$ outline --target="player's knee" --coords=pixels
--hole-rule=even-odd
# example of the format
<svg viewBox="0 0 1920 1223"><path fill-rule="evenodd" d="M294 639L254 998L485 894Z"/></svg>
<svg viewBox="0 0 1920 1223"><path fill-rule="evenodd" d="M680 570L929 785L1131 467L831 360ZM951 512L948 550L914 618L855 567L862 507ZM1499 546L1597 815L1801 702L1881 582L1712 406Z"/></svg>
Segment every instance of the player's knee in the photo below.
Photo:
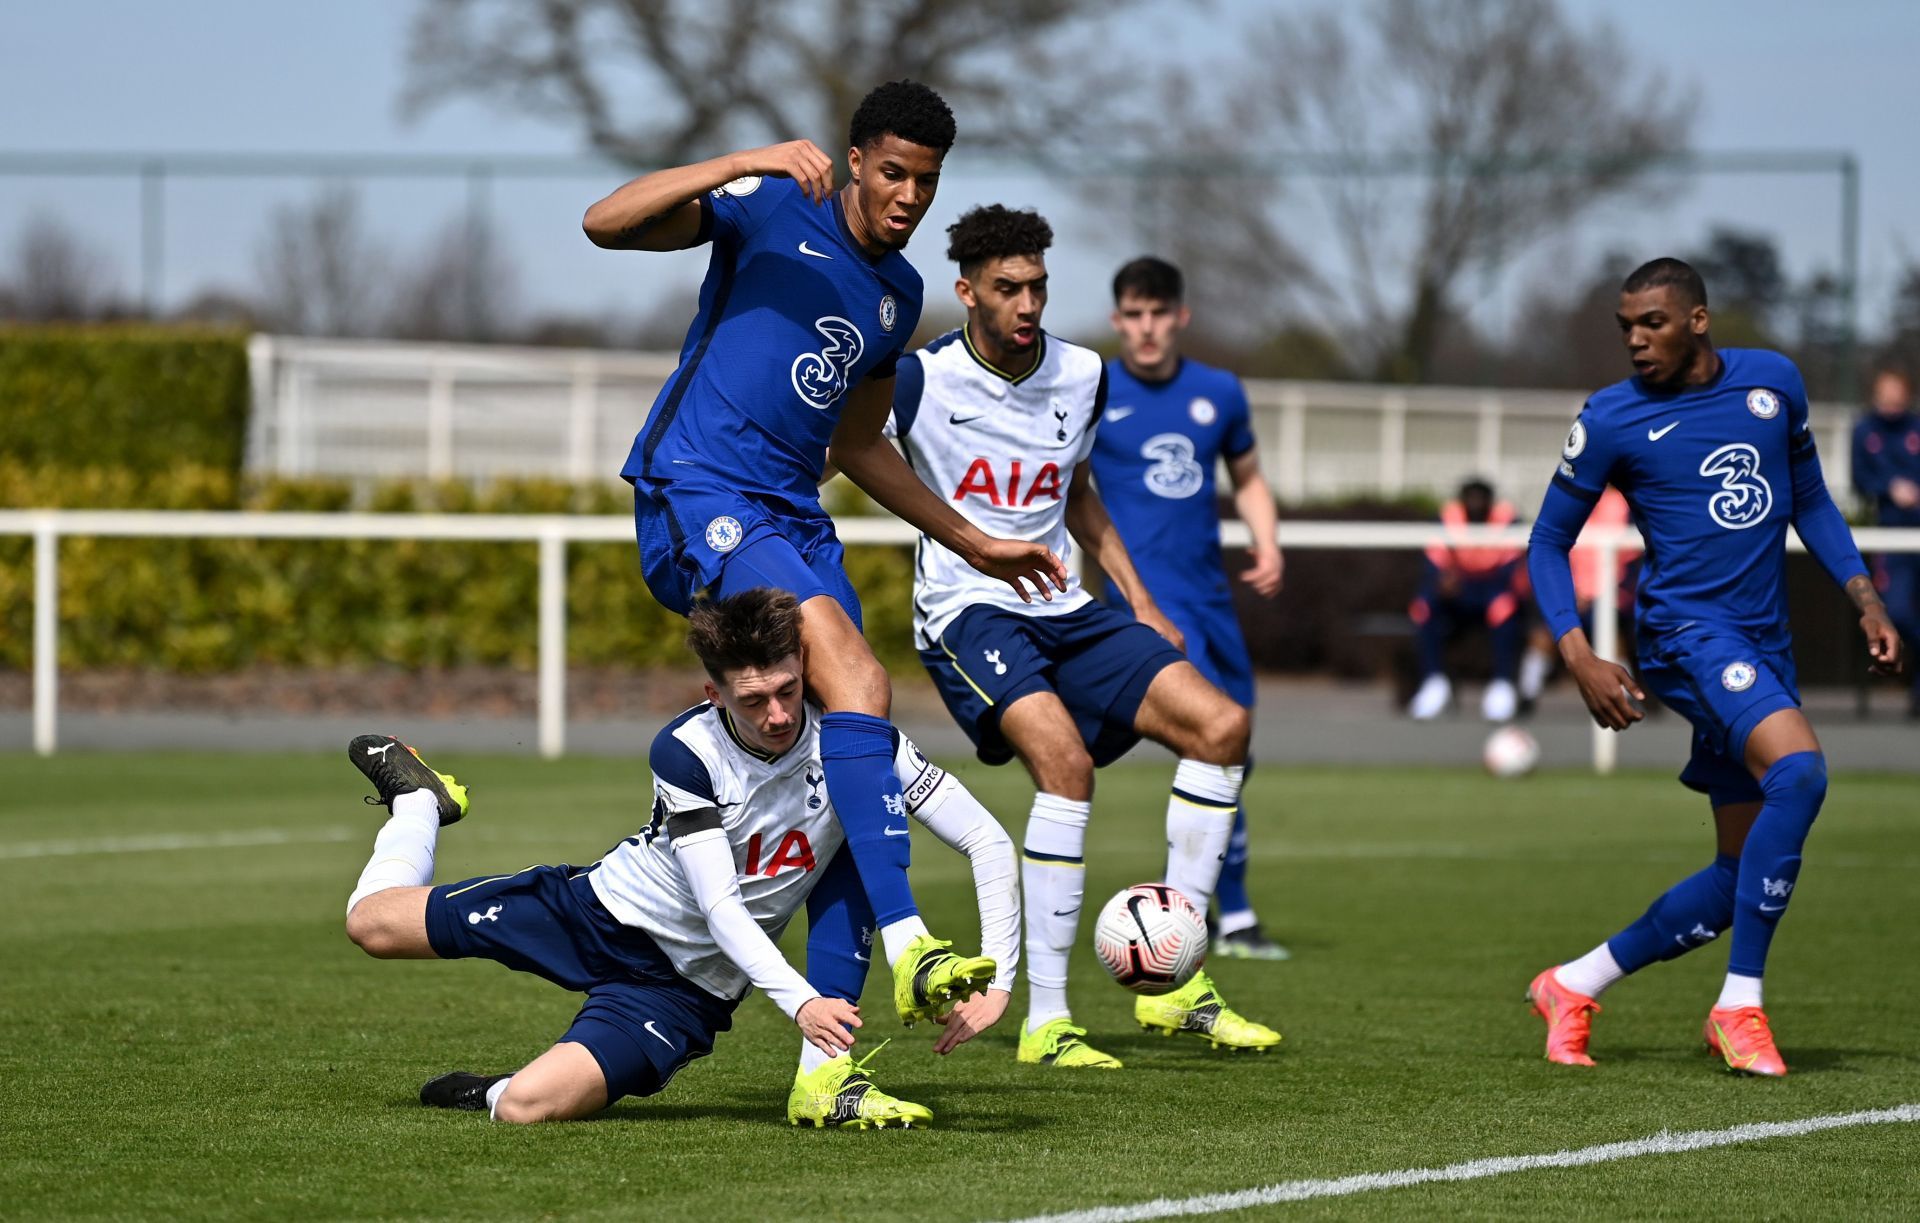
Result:
<svg viewBox="0 0 1920 1223"><path fill-rule="evenodd" d="M1816 751L1794 753L1781 758L1770 767L1762 781L1762 790L1770 801L1783 801L1817 806L1827 797L1828 775L1824 753Z"/></svg>
<svg viewBox="0 0 1920 1223"><path fill-rule="evenodd" d="M1243 763L1250 745L1251 717L1246 709L1231 701L1221 700L1218 710L1210 710L1201 728L1194 757L1210 763L1226 765Z"/></svg>
<svg viewBox="0 0 1920 1223"><path fill-rule="evenodd" d="M375 908L363 901L349 912L346 921L346 932L350 940L363 951L375 958L395 958L401 953L401 941L389 923L383 920Z"/></svg>

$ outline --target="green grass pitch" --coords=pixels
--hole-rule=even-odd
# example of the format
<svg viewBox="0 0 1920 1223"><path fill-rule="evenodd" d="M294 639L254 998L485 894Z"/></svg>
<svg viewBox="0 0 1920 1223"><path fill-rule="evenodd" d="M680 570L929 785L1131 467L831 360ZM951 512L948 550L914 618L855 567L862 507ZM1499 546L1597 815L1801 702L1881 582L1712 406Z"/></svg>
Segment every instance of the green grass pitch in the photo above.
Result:
<svg viewBox="0 0 1920 1223"><path fill-rule="evenodd" d="M508 1070L543 1049L571 1018L575 998L489 963L374 963L344 940L340 912L382 813L359 804L363 783L336 750L309 756L119 755L0 759L0 1214L7 1217L998 1218L1563 1148L1920 1101L1912 781L1840 775L1812 840L1798 899L1776 942L1768 1006L1794 1074L1779 1082L1731 1078L1699 1048L1698 1029L1724 967L1724 944L1649 971L1613 990L1597 1023L1595 1072L1549 1066L1521 993L1539 967L1583 951L1712 854L1706 805L1665 776L1553 774L1502 784L1467 771L1262 769L1252 785L1255 895L1271 928L1297 951L1293 963L1214 965L1231 1004L1286 1033L1277 1054L1235 1059L1192 1041L1147 1037L1084 944L1075 969L1077 1016L1128 1068L1107 1074L1018 1067L1009 1021L948 1059L931 1054L931 1029L900 1030L877 974L866 996L864 1044L895 1037L873 1065L883 1087L933 1108L930 1132L813 1132L784 1124L797 1032L764 998L749 998L716 1051L653 1099L624 1101L594 1122L517 1129L419 1107L417 1085L444 1069ZM1887 1126L1264 1209L1275 1216L1912 1217L1920 1208L1920 1125ZM441 881L544 862L587 862L646 818L647 778L639 762L460 757L426 753L474 787L475 814L441 839ZM1090 838L1088 905L1160 871L1166 765L1106 772ZM934 929L976 937L964 860L915 833L917 886ZM1018 835L1030 791L1016 772L965 766L960 774ZM162 848L172 837L223 842L213 848Z"/></svg>

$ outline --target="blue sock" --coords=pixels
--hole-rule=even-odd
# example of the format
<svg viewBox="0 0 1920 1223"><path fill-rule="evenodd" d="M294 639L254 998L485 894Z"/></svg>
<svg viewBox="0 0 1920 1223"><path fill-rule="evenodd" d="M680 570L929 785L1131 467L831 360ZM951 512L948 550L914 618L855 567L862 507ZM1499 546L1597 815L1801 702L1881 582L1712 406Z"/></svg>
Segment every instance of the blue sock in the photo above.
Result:
<svg viewBox="0 0 1920 1223"><path fill-rule="evenodd" d="M871 964L876 925L851 854L835 855L807 899L808 925L806 980L824 996L858 1002Z"/></svg>
<svg viewBox="0 0 1920 1223"><path fill-rule="evenodd" d="M1230 840L1219 876L1215 894L1220 913L1225 914L1250 911L1252 907L1245 885L1249 854L1247 824L1243 806L1236 808Z"/></svg>
<svg viewBox="0 0 1920 1223"><path fill-rule="evenodd" d="M1771 766L1760 783L1766 800L1747 837L1740 857L1728 973L1757 979L1763 977L1767 955L1776 924L1785 911L1799 873L1802 848L1827 793L1827 776L1824 755L1817 752L1802 752L1784 756Z"/></svg>
<svg viewBox="0 0 1920 1223"><path fill-rule="evenodd" d="M882 927L919 913L906 875L910 859L908 823L901 787L894 770L895 731L887 720L852 711L831 711L820 718L821 758L826 784L866 894Z"/></svg>
<svg viewBox="0 0 1920 1223"><path fill-rule="evenodd" d="M1710 866L1677 883L1655 901L1641 917L1607 941L1607 948L1620 968L1629 974L1655 962L1675 958L1718 937L1732 923L1740 858L1730 855L1718 855Z"/></svg>

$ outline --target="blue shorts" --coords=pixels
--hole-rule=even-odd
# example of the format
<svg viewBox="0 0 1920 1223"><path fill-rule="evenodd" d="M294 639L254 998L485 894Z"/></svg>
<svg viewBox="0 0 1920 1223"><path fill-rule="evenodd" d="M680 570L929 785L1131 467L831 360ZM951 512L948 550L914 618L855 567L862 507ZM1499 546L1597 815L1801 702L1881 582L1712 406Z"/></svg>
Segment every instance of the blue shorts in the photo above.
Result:
<svg viewBox="0 0 1920 1223"><path fill-rule="evenodd" d="M684 616L701 597L721 598L763 585L790 591L802 602L823 593L839 601L857 628L863 624L858 598L845 572L845 557L830 518L816 507L770 505L731 490L677 482L639 481L635 487L636 533L644 579L651 593L664 607Z"/></svg>
<svg viewBox="0 0 1920 1223"><path fill-rule="evenodd" d="M1243 707L1252 708L1255 703L1255 688L1251 660L1231 601L1200 603L1162 602L1159 609L1184 637L1186 655L1203 677Z"/></svg>
<svg viewBox="0 0 1920 1223"><path fill-rule="evenodd" d="M593 1055L605 1077L609 1103L625 1095L644 1096L660 1092L683 1066L712 1051L715 1035L728 1029L737 1001L714 996L677 974L667 956L645 932L620 924L600 902L587 877L589 870L560 865L531 867L511 876L486 877L433 887L425 912L428 938L435 953L445 959L486 958L588 995L585 1003L559 1041L579 1043Z"/></svg>
<svg viewBox="0 0 1920 1223"><path fill-rule="evenodd" d="M1133 722L1152 679L1165 667L1184 660L1180 652L1146 625L1097 601L1063 615L1029 615L983 603L967 608L946 627L937 648L920 654L953 717L974 743L978 757L988 764L1005 764L1016 755L998 728L999 712L1023 696L1046 690L1057 694L1073 717L1097 767L1113 762L1140 741Z"/></svg>
<svg viewBox="0 0 1920 1223"><path fill-rule="evenodd" d="M1691 758L1679 776L1683 784L1708 795L1713 805L1763 801L1762 789L1743 762L1747 737L1762 720L1778 711L1801 706L1791 652L1763 650L1736 630L1696 625L1679 632L1641 641L1641 679L1669 706L1686 718L1694 728Z"/></svg>

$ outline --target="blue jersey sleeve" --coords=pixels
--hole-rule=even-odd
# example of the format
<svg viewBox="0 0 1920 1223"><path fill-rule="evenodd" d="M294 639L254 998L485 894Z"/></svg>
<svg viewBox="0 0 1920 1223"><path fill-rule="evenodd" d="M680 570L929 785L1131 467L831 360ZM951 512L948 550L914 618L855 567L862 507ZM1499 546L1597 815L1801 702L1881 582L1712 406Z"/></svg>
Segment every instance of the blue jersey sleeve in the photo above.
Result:
<svg viewBox="0 0 1920 1223"><path fill-rule="evenodd" d="M1837 584L1843 586L1850 580L1867 572L1845 519L1831 498L1817 453L1804 383L1795 365L1782 358L1780 378L1787 401L1787 416L1793 496L1792 524L1809 551Z"/></svg>
<svg viewBox="0 0 1920 1223"><path fill-rule="evenodd" d="M916 353L899 358L896 371L891 420L891 436L903 439L909 434L917 417L923 395L925 378L922 361Z"/></svg>
<svg viewBox="0 0 1920 1223"><path fill-rule="evenodd" d="M711 241L742 241L758 229L797 188L790 180L752 176L734 180L700 197L702 212L700 226L695 245Z"/></svg>
<svg viewBox="0 0 1920 1223"><path fill-rule="evenodd" d="M1590 404L1581 412L1569 432L1551 485L1588 504L1597 501L1610 481L1617 456L1617 444L1603 418Z"/></svg>
<svg viewBox="0 0 1920 1223"><path fill-rule="evenodd" d="M1593 507L1607 486L1615 461L1613 438L1590 403L1573 425L1563 446L1562 455L1529 538L1528 567L1536 602L1556 641L1581 625L1569 554Z"/></svg>
<svg viewBox="0 0 1920 1223"><path fill-rule="evenodd" d="M658 733L652 743L649 755L649 764L657 785L663 784L678 792L674 806L686 808L699 801L711 806L718 801L709 768L691 748L674 734L675 726L669 726Z"/></svg>
<svg viewBox="0 0 1920 1223"><path fill-rule="evenodd" d="M1238 378L1228 378L1228 389L1223 406L1226 427L1222 440L1222 454L1229 459L1237 458L1251 450L1255 444L1255 438L1251 427L1250 408L1243 385Z"/></svg>

